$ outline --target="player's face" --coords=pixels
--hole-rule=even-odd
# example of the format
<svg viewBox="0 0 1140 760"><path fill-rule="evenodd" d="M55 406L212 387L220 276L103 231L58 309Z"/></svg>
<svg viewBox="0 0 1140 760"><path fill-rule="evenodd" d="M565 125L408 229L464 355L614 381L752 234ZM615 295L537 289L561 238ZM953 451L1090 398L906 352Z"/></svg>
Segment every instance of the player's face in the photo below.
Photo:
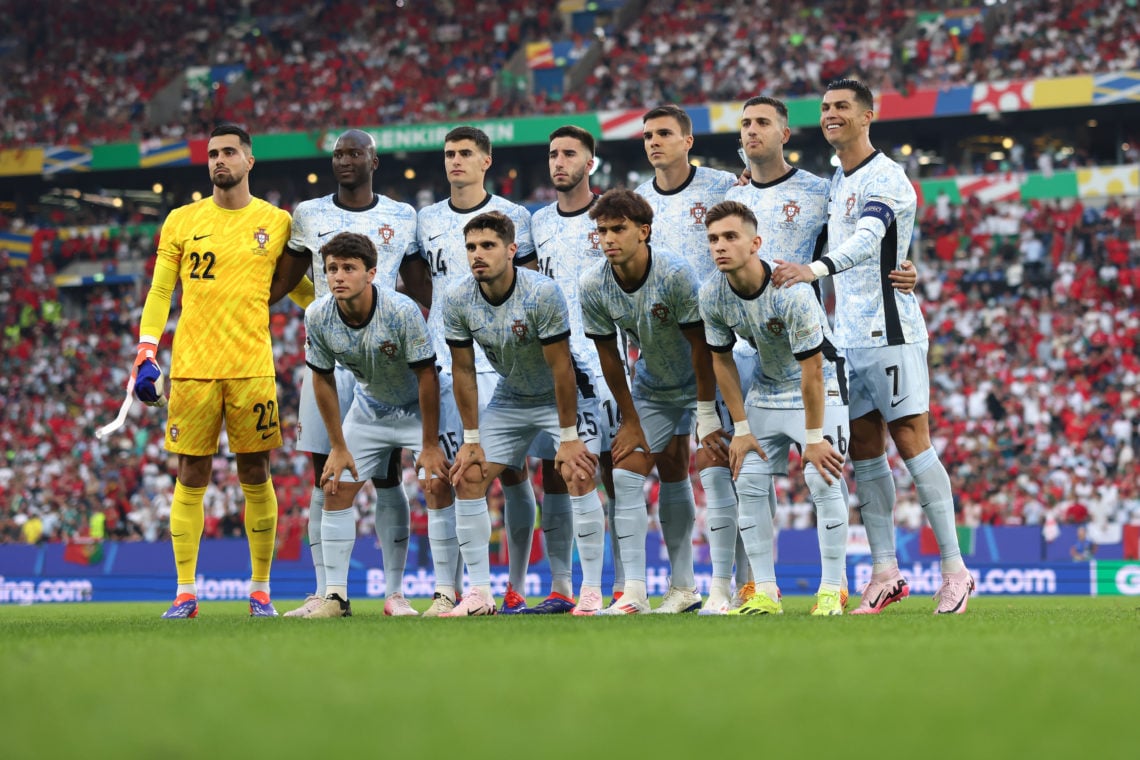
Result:
<svg viewBox="0 0 1140 760"><path fill-rule="evenodd" d="M841 89L826 91L821 102L821 115L820 124L825 138L834 148L841 148L855 141L868 129L873 116L873 111L865 109L856 102L854 91Z"/></svg>
<svg viewBox="0 0 1140 760"><path fill-rule="evenodd" d="M345 301L358 297L366 288L370 287L376 272L375 268L367 269L361 259L330 256L325 259L324 268L328 286L335 299Z"/></svg>
<svg viewBox="0 0 1140 760"><path fill-rule="evenodd" d="M759 249L761 240L753 227L738 216L727 216L708 225L707 232L710 254L720 272L731 273L743 268Z"/></svg>
<svg viewBox="0 0 1140 760"><path fill-rule="evenodd" d="M600 218L596 220L597 228L600 238L600 244L607 259L616 267L621 267L635 257L648 239L650 232L650 225L639 225L628 219L623 217L615 219Z"/></svg>
<svg viewBox="0 0 1140 760"><path fill-rule="evenodd" d="M349 189L365 186L371 186L373 173L378 166L378 159L372 146L352 136L339 138L335 145L332 157L333 173L339 185Z"/></svg>
<svg viewBox="0 0 1140 760"><path fill-rule="evenodd" d="M473 230L466 235L465 242L468 260L474 279L478 282L493 282L503 276L510 269L517 246L513 243L507 246L493 230Z"/></svg>
<svg viewBox="0 0 1140 760"><path fill-rule="evenodd" d="M491 164L491 156L483 152L473 141L464 139L452 142L446 142L444 150L445 166L449 183L455 187L461 187L473 184L483 185L485 174Z"/></svg>
<svg viewBox="0 0 1140 760"><path fill-rule="evenodd" d="M650 163L656 169L688 162L688 155L693 143L693 135L682 135L680 123L670 115L651 119L645 122L643 128L643 140L646 153Z"/></svg>
<svg viewBox="0 0 1140 760"><path fill-rule="evenodd" d="M757 104L745 108L741 117L740 136L742 146L748 159L757 164L764 163L782 155L783 147L790 137L790 131L779 114L773 106L766 104Z"/></svg>
<svg viewBox="0 0 1140 760"><path fill-rule="evenodd" d="M210 138L208 145L208 167L212 183L217 187L224 190L237 186L245 179L254 162L253 156L247 152L237 135L223 135Z"/></svg>
<svg viewBox="0 0 1140 760"><path fill-rule="evenodd" d="M573 190L586 179L594 163L594 158L579 140L563 135L551 141L548 155L550 176L555 189L562 192Z"/></svg>

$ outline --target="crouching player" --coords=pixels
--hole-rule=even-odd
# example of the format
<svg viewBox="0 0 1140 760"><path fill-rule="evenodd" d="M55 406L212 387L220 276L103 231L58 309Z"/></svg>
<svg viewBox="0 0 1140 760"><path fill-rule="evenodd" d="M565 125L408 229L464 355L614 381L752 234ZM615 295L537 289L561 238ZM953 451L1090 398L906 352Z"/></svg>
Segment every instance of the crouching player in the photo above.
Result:
<svg viewBox="0 0 1140 760"><path fill-rule="evenodd" d="M812 615L842 615L840 591L845 579L848 509L840 488L846 443L850 439L844 368L834 348L825 314L811 287L803 284L778 289L771 285L771 266L757 255L761 245L755 214L740 202L726 201L715 205L705 217L710 251L718 270L701 288L700 308L719 388L734 422L735 432L728 452L739 499L739 528L756 579L756 595L731 614L762 614L783 613L774 569L773 520L767 504L773 465L786 462L792 443L801 449L805 479L815 504L823 574ZM756 348L760 362L744 393L732 352L738 334Z"/></svg>
<svg viewBox="0 0 1140 760"><path fill-rule="evenodd" d="M339 233L320 249L330 293L310 306L306 313L306 361L312 371L314 394L332 446L319 480L326 493L321 525L321 535L326 577L326 600L305 617L316 618L352 616L347 587L349 565L356 534L353 501L366 480L383 471L392 452L404 448L419 452L416 464L429 508L443 508L452 502L446 459L437 439L440 423L440 387L433 345L420 309L409 297L374 284L378 252L369 237L355 233ZM355 397L342 425L334 369L338 362L352 372L357 382Z"/></svg>
<svg viewBox="0 0 1140 760"><path fill-rule="evenodd" d="M569 347L570 325L565 299L555 282L536 272L515 266L515 230L513 222L501 212L488 212L471 219L464 227L465 245L472 276L461 279L447 294L444 309L445 336L452 355L453 391L463 428L463 442L450 473L456 489L456 530L463 559L468 569L471 589L452 611L441 616L456 617L495 614L495 605L490 586L489 561L490 520L486 498L487 486L507 468L521 468L532 442L554 451L555 468L569 490L583 578L581 592L573 614L591 615L602 608L601 584L604 544L604 514L593 482L600 442L596 434L580 437L577 423L588 402L578 397L573 361ZM473 343L477 341L500 378L480 420Z"/></svg>

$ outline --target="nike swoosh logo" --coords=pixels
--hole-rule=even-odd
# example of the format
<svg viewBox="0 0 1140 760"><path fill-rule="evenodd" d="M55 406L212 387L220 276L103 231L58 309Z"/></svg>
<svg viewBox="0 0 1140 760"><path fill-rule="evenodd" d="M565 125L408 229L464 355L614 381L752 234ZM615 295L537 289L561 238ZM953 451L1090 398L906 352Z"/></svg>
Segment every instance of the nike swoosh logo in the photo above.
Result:
<svg viewBox="0 0 1140 760"><path fill-rule="evenodd" d="M467 541L469 542L466 542L458 544L458 545L460 548L467 545L471 543L471 541Z"/></svg>
<svg viewBox="0 0 1140 760"><path fill-rule="evenodd" d="M394 543L397 544L405 542L409 539L406 535L404 538L394 540Z"/></svg>
<svg viewBox="0 0 1140 760"><path fill-rule="evenodd" d="M881 590L880 592L873 601L870 602L870 607L873 608L877 607L883 596L886 592Z"/></svg>
<svg viewBox="0 0 1140 760"><path fill-rule="evenodd" d="M890 408L894 408L908 399L909 395L895 401L890 402Z"/></svg>
<svg viewBox="0 0 1140 760"><path fill-rule="evenodd" d="M322 238L329 235L337 231L335 230L326 232L320 233L317 234L318 238Z"/></svg>
<svg viewBox="0 0 1140 760"><path fill-rule="evenodd" d="M578 539L583 539L597 534L597 530L588 534L582 535L583 534L578 534Z"/></svg>
<svg viewBox="0 0 1140 760"><path fill-rule="evenodd" d="M836 523L834 524L826 525L826 530L832 530L841 526L843 524L841 523Z"/></svg>
<svg viewBox="0 0 1140 760"><path fill-rule="evenodd" d="M868 503L864 503L860 504L857 506L857 510L861 510L867 506L869 506L869 501Z"/></svg>
<svg viewBox="0 0 1140 760"><path fill-rule="evenodd" d="M433 236L429 236L428 241L433 241L440 237L446 233L440 233Z"/></svg>
<svg viewBox="0 0 1140 760"><path fill-rule="evenodd" d="M171 537L174 538L178 537L182 537L186 535L186 533L175 534L171 533Z"/></svg>
<svg viewBox="0 0 1140 760"><path fill-rule="evenodd" d="M618 540L623 540L631 538L634 534L630 534L626 536L617 536Z"/></svg>
<svg viewBox="0 0 1140 760"><path fill-rule="evenodd" d="M207 238L211 236L210 234L205 234L207 235L194 235L193 238L194 241L198 241Z"/></svg>
<svg viewBox="0 0 1140 760"><path fill-rule="evenodd" d="M722 530L730 526L721 526L717 527L711 527L710 530L715 531Z"/></svg>
<svg viewBox="0 0 1140 760"><path fill-rule="evenodd" d="M560 529L558 528L543 528L543 533L546 534L550 532L556 531Z"/></svg>
<svg viewBox="0 0 1140 760"><path fill-rule="evenodd" d="M261 437L262 440L268 440L276 434L274 432L270 432L268 433L263 433Z"/></svg>
<svg viewBox="0 0 1140 760"><path fill-rule="evenodd" d="M741 532L752 529L756 527L755 525L750 525L752 526L743 527L739 529Z"/></svg>
<svg viewBox="0 0 1140 760"><path fill-rule="evenodd" d="M544 246L550 242L554 238L552 237L550 238L546 238L548 239L536 243L536 248L540 248Z"/></svg>
<svg viewBox="0 0 1140 760"><path fill-rule="evenodd" d="M260 529L253 528L252 527L251 532L256 533L266 532L266 531L270 530L270 528L266 528Z"/></svg>

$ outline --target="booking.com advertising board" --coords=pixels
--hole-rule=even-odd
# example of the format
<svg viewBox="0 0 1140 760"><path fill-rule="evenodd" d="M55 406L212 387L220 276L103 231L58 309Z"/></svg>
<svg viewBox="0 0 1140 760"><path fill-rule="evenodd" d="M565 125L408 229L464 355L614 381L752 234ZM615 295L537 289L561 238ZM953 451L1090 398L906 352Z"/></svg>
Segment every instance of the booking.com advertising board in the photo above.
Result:
<svg viewBox="0 0 1140 760"><path fill-rule="evenodd" d="M91 562L77 562L74 551L64 560L65 546L57 545L0 547L0 605L101 601L168 601L175 585L171 550L168 544L109 543ZM979 562L975 556L969 563L981 595L1117 595L1140 596L1140 561L1104 560L1085 562ZM238 540L203 541L199 564L198 591L201 600L241 600L248 596L249 562L245 541ZM378 550L371 538L358 540L350 571L349 592L353 598L383 598L386 584ZM297 559L275 561L273 572L273 595L276 600L299 599L312 592L314 580L310 557L306 546ZM784 595L807 595L815 592L819 577L818 557L782 551L777 566L778 582ZM937 558L903 558L901 569L914 595L934 595L941 582ZM401 586L407 597L430 597L435 588L430 562L419 563L418 548L412 552ZM658 538L651 535L647 555L651 560L646 576L650 595L664 594L668 587L668 567ZM531 565L523 593L533 596L546 595L550 586L550 568L544 559ZM869 582L871 567L866 554L854 554L849 557L848 580L855 592ZM706 594L711 580L711 569L706 562L698 562L696 570L697 589ZM505 566L492 569L492 584L496 595L504 594L508 578ZM612 567L606 566L603 588L610 588Z"/></svg>

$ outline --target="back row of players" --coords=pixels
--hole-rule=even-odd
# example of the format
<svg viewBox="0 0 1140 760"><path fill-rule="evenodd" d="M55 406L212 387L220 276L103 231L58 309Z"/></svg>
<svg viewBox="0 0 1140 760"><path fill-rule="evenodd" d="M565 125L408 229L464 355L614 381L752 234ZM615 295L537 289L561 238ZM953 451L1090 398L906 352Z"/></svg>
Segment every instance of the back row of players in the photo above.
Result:
<svg viewBox="0 0 1140 760"><path fill-rule="evenodd" d="M377 157L371 136L354 130L339 137L332 158L339 191L296 207L289 248L312 253L317 299L306 313L310 374L302 389L300 449L312 452L320 482L313 489L309 528L318 588L292 616L349 616L347 574L355 532L352 501L368 477L377 484L377 525L388 583L385 614L416 614L400 592L409 530L408 507L398 480L398 448L415 450L429 510L429 536L438 588L426 615L467 616L494 613L487 556L491 527L485 494L492 479L502 476L511 574L501 613L646 613L644 480L655 465L660 475L660 519L671 567L670 588L657 611L758 614L782 612L773 563L772 475L786 473L790 444L800 447L817 515L823 574L813 613L840 614L846 605L847 501L840 472L851 449L861 513L873 554L873 577L856 612L876 613L910 593L894 559L893 480L885 455L888 429L911 473L942 551L944 577L936 612L964 612L973 583L958 551L949 479L929 442L927 334L905 261L915 216L916 195L901 168L871 146L872 95L861 83L845 80L831 84L822 101L821 127L842 164L830 182L787 165L782 150L790 135L783 102L755 97L742 108L741 140L751 180L742 186L733 174L691 165L692 125L684 110L666 105L644 115L644 145L656 176L633 192L617 189L597 198L588 187L595 139L579 127L562 127L550 135L549 169L559 200L534 214L484 189L492 145L481 130L463 126L448 133L443 150L451 198L419 211L371 192ZM544 461L543 529L554 583L547 600L530 610L521 596L537 507L526 471L527 453ZM695 587L691 546L695 509L688 473L694 410L698 437L697 465L706 495L713 583L704 604ZM612 499L607 502L615 559L614 601L604 608L601 590L605 522L593 475L599 456ZM833 275L836 300L834 339L814 282ZM570 582L575 536L584 576L576 604ZM639 350L630 381L619 336ZM395 285L430 311L426 326L414 302L390 289ZM462 564L470 575L470 592L460 597ZM728 418L718 415L717 386ZM730 591L735 559L738 594Z"/></svg>

